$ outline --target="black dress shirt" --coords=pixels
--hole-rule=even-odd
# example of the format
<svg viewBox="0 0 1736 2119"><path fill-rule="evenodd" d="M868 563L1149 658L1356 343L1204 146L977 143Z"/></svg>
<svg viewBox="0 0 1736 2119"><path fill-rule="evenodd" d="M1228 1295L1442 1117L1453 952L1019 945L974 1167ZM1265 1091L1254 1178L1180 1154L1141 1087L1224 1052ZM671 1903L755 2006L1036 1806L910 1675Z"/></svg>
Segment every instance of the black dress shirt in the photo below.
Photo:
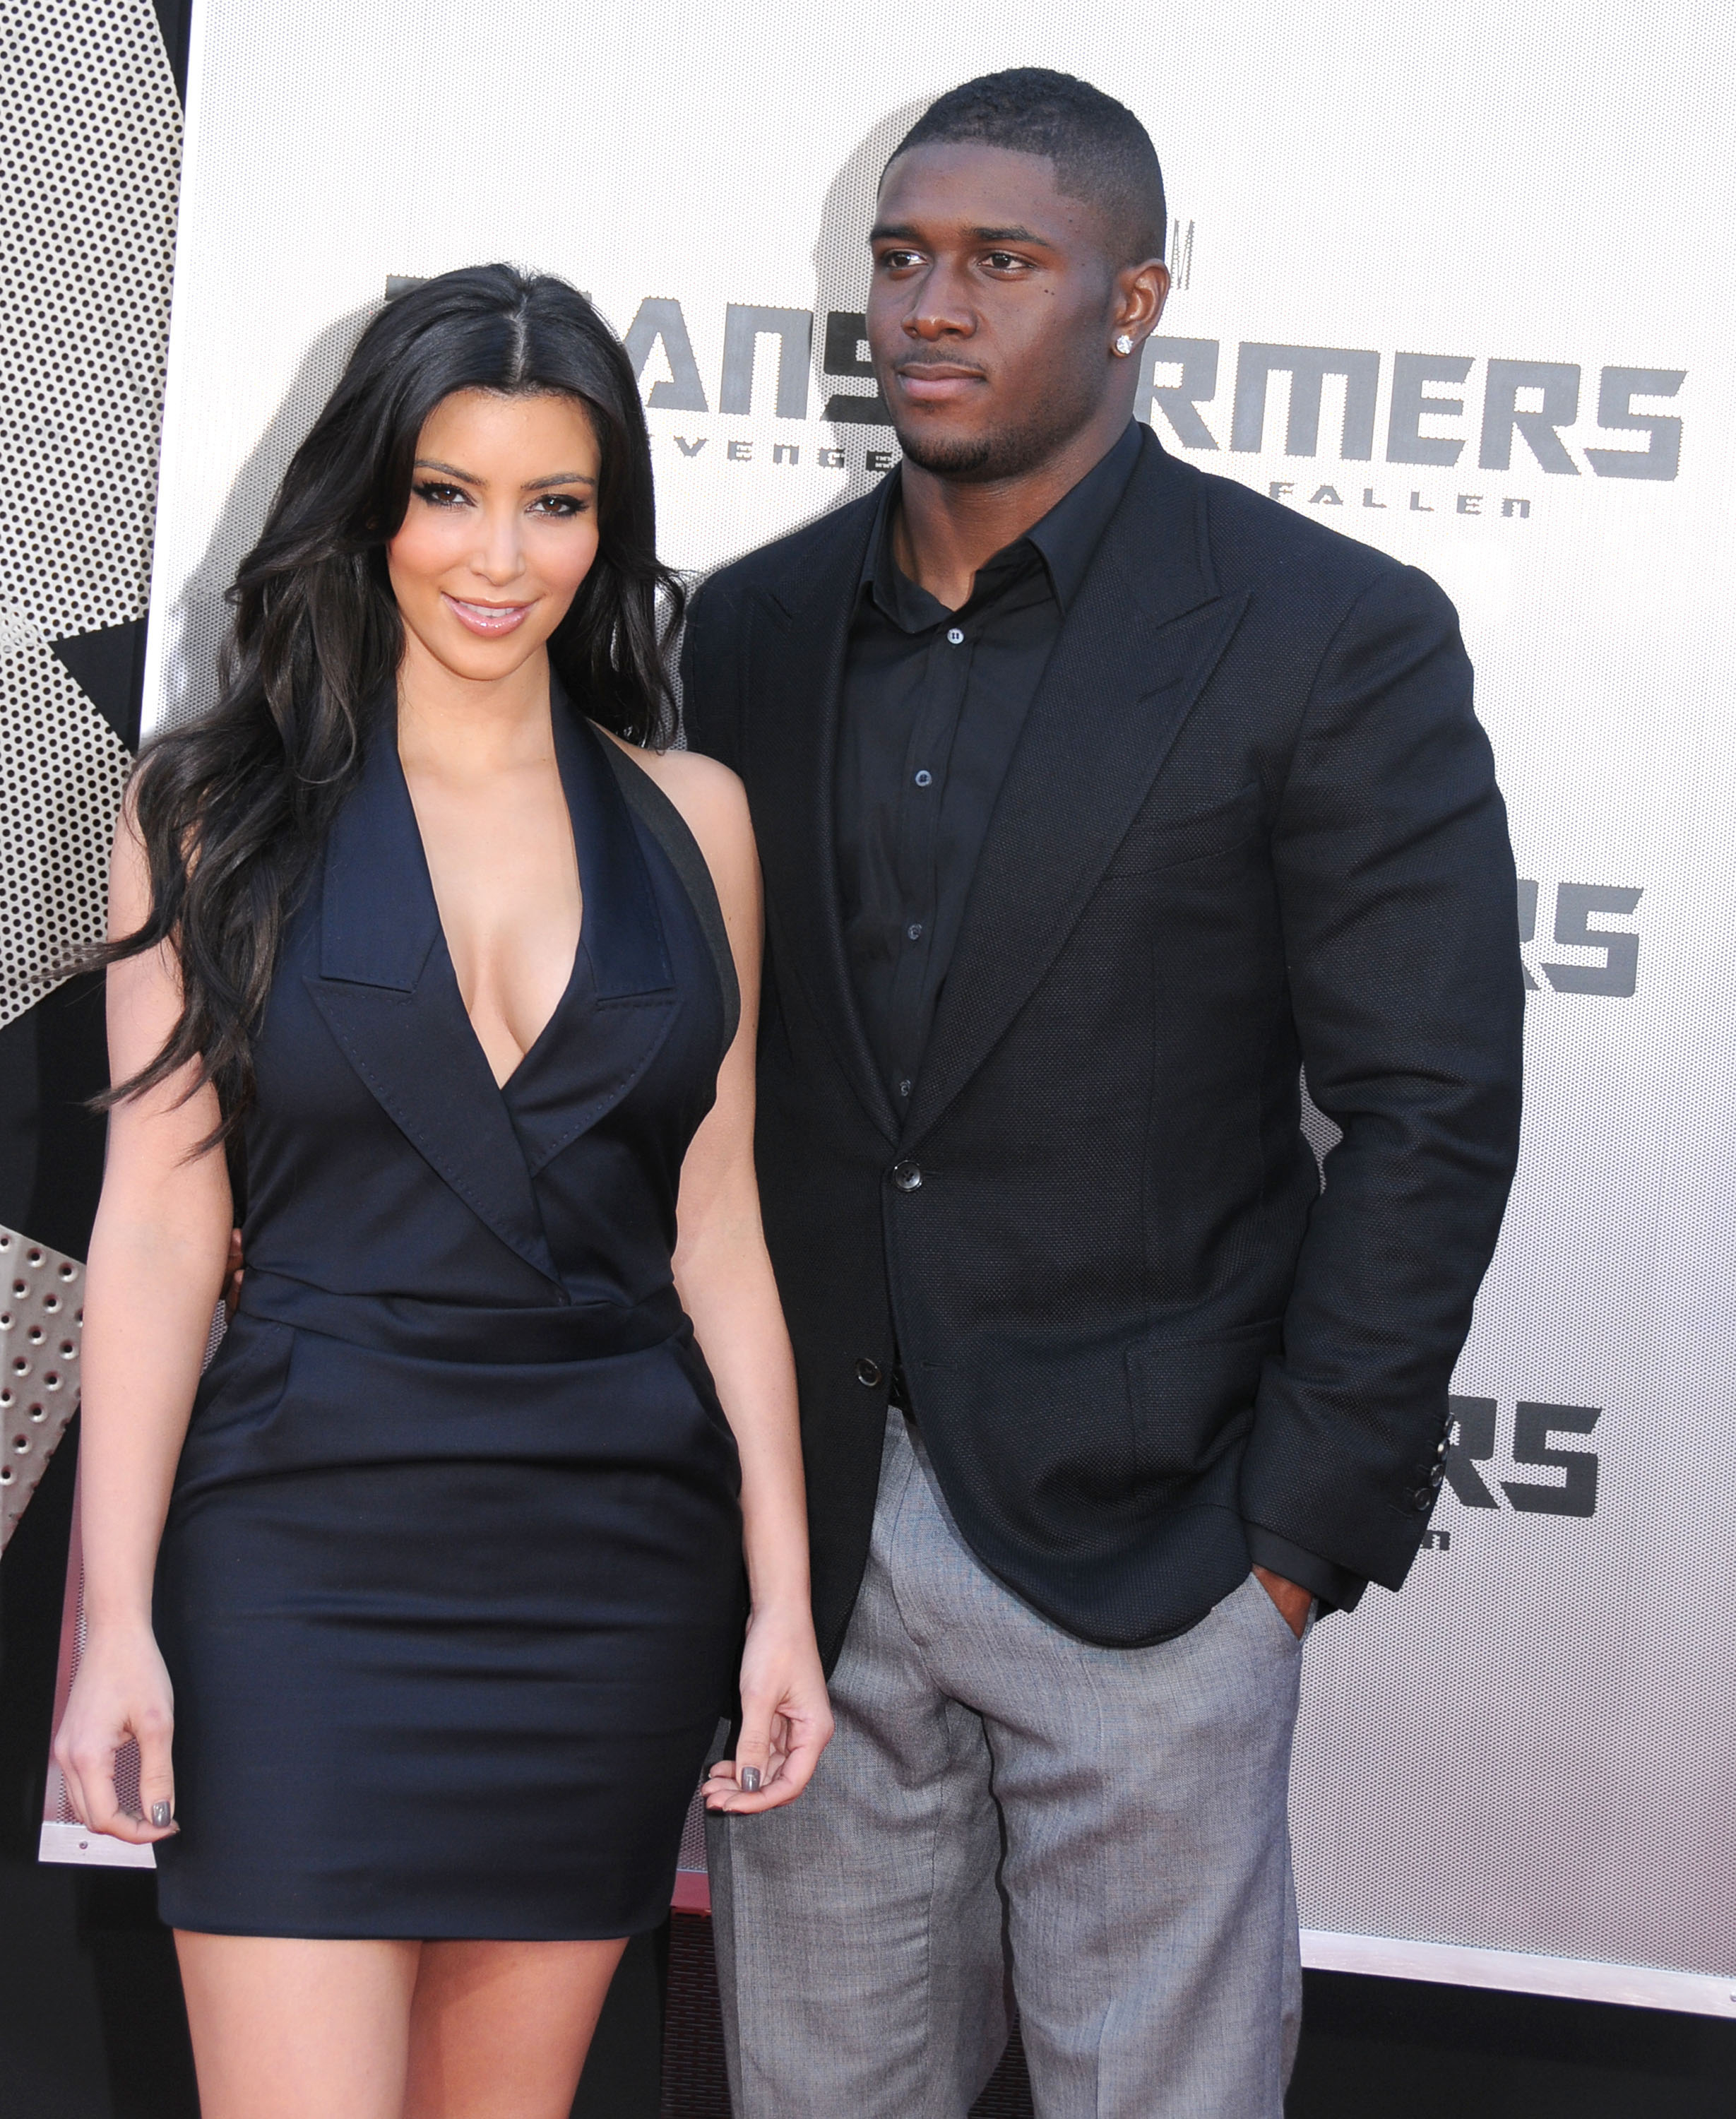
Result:
<svg viewBox="0 0 1736 2119"><path fill-rule="evenodd" d="M986 829L1026 714L1066 615L1138 459L1141 430L1132 423L1108 453L1037 525L979 569L968 602L953 612L900 571L891 553L900 475L885 480L848 646L836 799L840 882L845 944L868 1034L899 1112L905 1111L951 956Z"/></svg>
<svg viewBox="0 0 1736 2119"><path fill-rule="evenodd" d="M906 1111L948 968L988 825L1030 706L1066 616L1140 457L1141 429L1132 422L1099 462L1034 527L979 568L966 604L952 612L897 568L891 538L901 481L896 471L884 481L849 637L835 800L841 908L847 954L869 1041L900 1114ZM1363 1581L1252 1523L1246 1530L1254 1561L1311 1591L1326 1607L1354 1604Z"/></svg>

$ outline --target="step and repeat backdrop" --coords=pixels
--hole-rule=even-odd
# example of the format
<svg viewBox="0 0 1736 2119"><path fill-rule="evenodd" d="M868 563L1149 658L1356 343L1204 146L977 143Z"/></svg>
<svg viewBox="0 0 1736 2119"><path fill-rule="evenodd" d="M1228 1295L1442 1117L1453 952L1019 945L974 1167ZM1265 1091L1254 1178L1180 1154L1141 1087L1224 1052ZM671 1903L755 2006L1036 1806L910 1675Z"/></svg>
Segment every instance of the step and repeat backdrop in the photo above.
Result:
<svg viewBox="0 0 1736 2119"><path fill-rule="evenodd" d="M1299 1879L1309 1962L1736 2015L1736 1658L1725 1526L1736 1356L1736 730L1729 709L1736 533L1736 322L1724 260L1736 196L1721 126L1736 78L1736 25L1683 0L1586 8L1538 0L1424 11L1335 0L1304 11L1183 1L1155 14L1115 2L1064 19L1030 1L756 12L706 0L606 0L578 12L502 0L484 21L452 1L306 0L276 10L206 0L196 11L144 707L146 735L210 702L225 588L287 460L391 281L498 257L560 272L588 291L627 341L650 410L664 555L700 573L865 489L896 460L860 343L870 206L886 153L929 98L964 77L1012 63L1078 72L1132 104L1152 131L1170 181L1174 295L1142 375L1140 409L1166 447L1428 569L1458 602L1513 820L1529 1004L1526 1143L1512 1208L1460 1371L1448 1485L1410 1584L1319 1629L1311 1646L1294 1800Z"/></svg>

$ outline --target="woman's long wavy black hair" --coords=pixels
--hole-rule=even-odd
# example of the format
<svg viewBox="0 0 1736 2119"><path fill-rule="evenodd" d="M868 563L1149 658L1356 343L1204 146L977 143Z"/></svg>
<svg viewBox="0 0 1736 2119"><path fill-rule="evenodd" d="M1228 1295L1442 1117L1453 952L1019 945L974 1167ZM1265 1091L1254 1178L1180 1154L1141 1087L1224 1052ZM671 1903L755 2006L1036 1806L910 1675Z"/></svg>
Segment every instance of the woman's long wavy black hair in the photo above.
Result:
<svg viewBox="0 0 1736 2119"><path fill-rule="evenodd" d="M109 1106L164 1081L192 1062L217 1091L222 1120L211 1143L230 1138L254 1095L252 1041L267 999L287 920L363 763L373 707L390 698L404 647L401 621L387 578L385 549L408 510L417 438L436 406L457 391L567 395L586 408L600 449L598 555L548 649L560 681L584 713L634 744L666 745L677 725L668 649L684 604L679 580L657 560L649 440L635 378L621 343L586 298L561 280L493 265L453 271L417 285L385 308L364 332L332 396L289 463L262 533L228 594L234 616L220 662L218 703L197 722L163 735L142 757L129 796L150 868L150 912L137 932L96 949L89 961L102 966L170 944L181 968L183 1010L155 1060L102 1099Z"/></svg>

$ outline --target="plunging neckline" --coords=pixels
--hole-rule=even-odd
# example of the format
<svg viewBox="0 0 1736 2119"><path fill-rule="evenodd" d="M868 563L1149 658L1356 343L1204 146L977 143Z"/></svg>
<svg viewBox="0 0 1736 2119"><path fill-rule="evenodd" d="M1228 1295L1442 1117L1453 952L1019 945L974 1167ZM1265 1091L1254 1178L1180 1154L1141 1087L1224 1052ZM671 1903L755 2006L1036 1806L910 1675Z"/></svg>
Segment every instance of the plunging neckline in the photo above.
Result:
<svg viewBox="0 0 1736 2119"><path fill-rule="evenodd" d="M565 809L581 896L581 923L566 981L548 1018L505 1078L498 1078L463 995L435 887L421 822L398 748L396 725L392 733L391 754L409 804L424 875L433 907L440 946L451 977L459 1009L488 1074L502 1099L549 1036L571 998L585 952L594 893L587 878L567 778L562 766L559 733L555 726L556 702L551 687L550 714L551 750Z"/></svg>
<svg viewBox="0 0 1736 2119"><path fill-rule="evenodd" d="M577 981L584 947L584 931L587 900L581 902L581 929L565 985L546 1021L504 1079L496 1079L497 1092L504 1098L549 1039L571 1000ZM464 1008L463 999L442 924L441 930L441 943L451 971L461 1012L492 1078L494 1072L468 1009Z"/></svg>

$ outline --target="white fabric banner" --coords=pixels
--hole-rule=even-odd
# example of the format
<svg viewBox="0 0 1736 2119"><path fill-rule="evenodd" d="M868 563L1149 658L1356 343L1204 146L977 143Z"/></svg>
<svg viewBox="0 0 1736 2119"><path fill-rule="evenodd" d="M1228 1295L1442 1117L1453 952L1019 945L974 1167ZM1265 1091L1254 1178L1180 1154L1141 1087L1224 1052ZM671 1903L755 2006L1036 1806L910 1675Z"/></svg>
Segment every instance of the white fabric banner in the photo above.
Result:
<svg viewBox="0 0 1736 2119"><path fill-rule="evenodd" d="M1312 1961L1736 2014L1736 1655L1715 1450L1736 1376L1736 983L1730 976L1736 744L1725 703L1733 658L1732 177L1724 136L1736 59L1733 18L1677 0L1586 9L1545 0L1426 11L1344 0L1290 12L1247 3L1056 12L1025 0L808 11L608 0L583 10L314 0L271 9L203 0L197 20L152 608L147 728L207 701L220 598L281 470L388 281L500 257L567 275L627 335L650 404L665 557L703 570L864 488L895 459L891 430L859 417L868 208L887 151L930 97L970 75L1021 63L1076 71L1131 104L1155 136L1171 187L1173 296L1142 406L1165 446L1428 569L1458 602L1514 823L1530 997L1526 1145L1511 1213L1459 1375L1459 1443L1433 1530L1406 1589L1321 1627L1311 1647L1294 1801L1302 1913Z"/></svg>

